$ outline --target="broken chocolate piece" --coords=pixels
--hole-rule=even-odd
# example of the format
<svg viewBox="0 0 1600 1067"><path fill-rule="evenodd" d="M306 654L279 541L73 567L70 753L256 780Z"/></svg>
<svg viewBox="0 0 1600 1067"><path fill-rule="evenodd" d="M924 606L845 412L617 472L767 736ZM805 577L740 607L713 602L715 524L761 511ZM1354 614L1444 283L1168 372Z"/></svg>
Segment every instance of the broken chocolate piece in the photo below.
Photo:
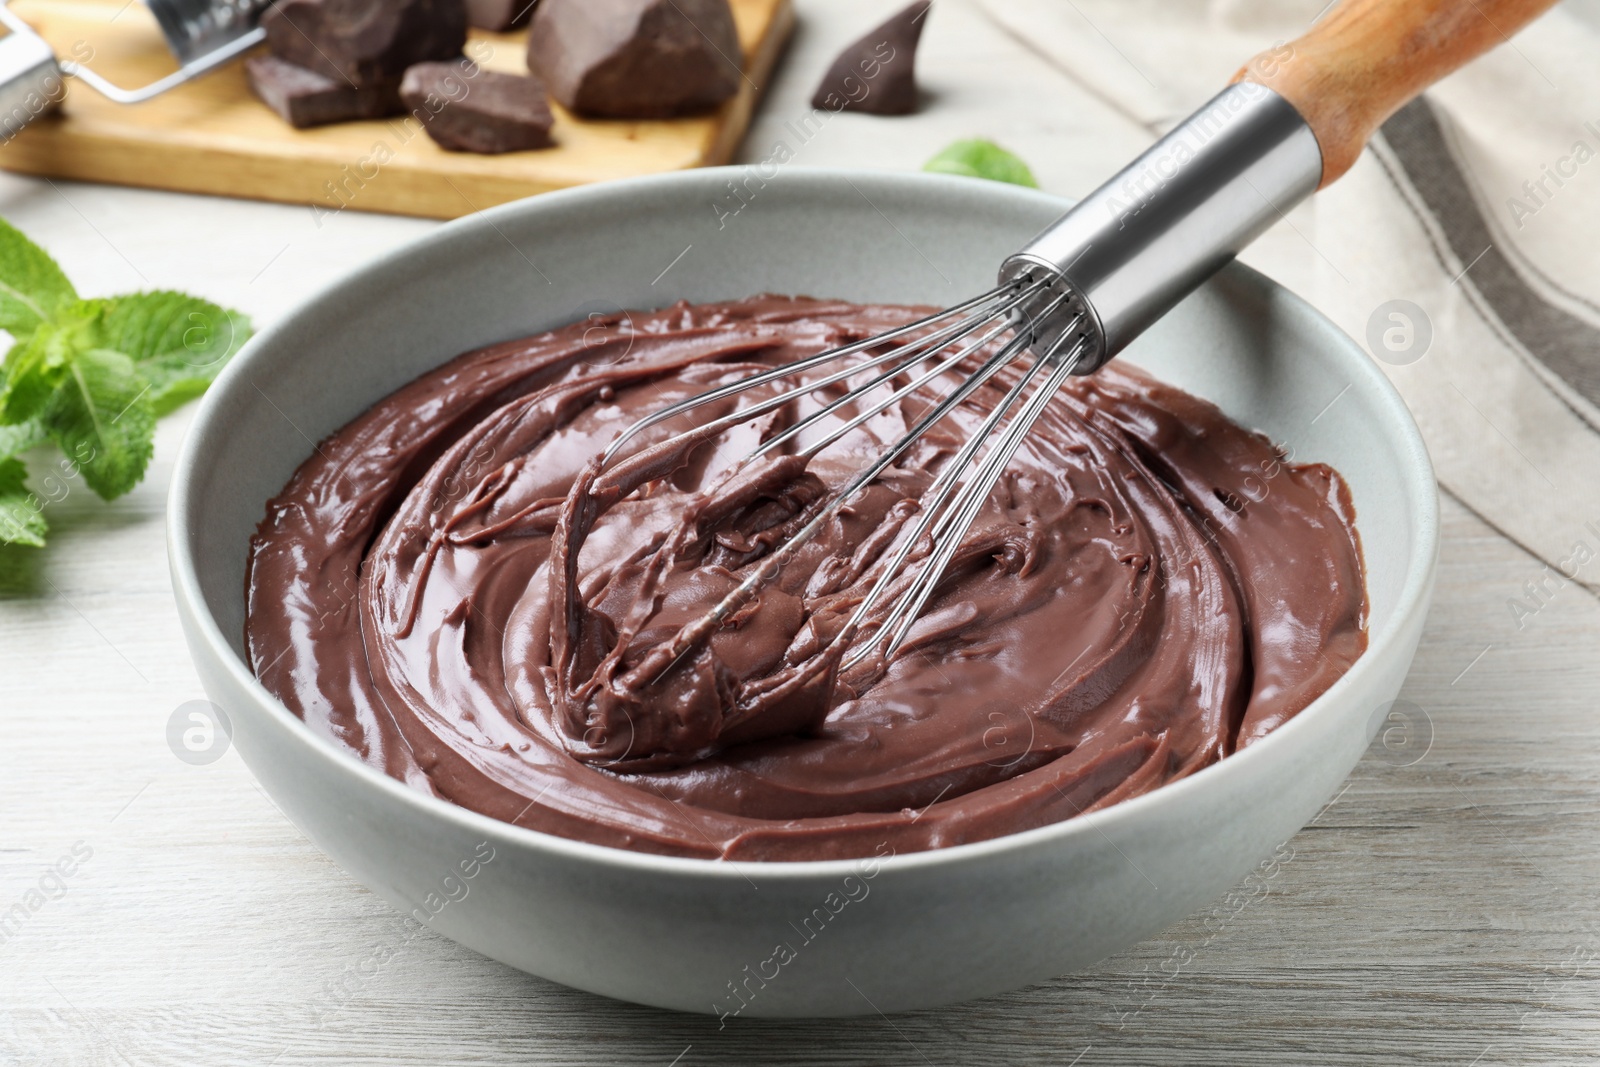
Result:
<svg viewBox="0 0 1600 1067"><path fill-rule="evenodd" d="M433 62L414 65L406 71L399 93L434 141L447 150L492 154L550 147L553 117L548 104L544 85L536 78L482 70L468 60Z"/></svg>
<svg viewBox="0 0 1600 1067"><path fill-rule="evenodd" d="M919 103L914 69L916 52L926 15L931 5L930 0L918 0L843 50L824 76L813 98L813 107L834 111L854 111L883 115L901 115L913 113Z"/></svg>
<svg viewBox="0 0 1600 1067"><path fill-rule="evenodd" d="M469 25L492 32L502 32L526 24L538 0L465 0Z"/></svg>
<svg viewBox="0 0 1600 1067"><path fill-rule="evenodd" d="M334 79L269 55L248 59L245 68L251 88L264 103L294 128L307 128L334 123L380 118L400 113L403 109L397 78L357 88L342 80Z"/></svg>
<svg viewBox="0 0 1600 1067"><path fill-rule="evenodd" d="M466 42L466 11L462 0L281 0L260 19L273 56L345 82L352 87L364 87L399 78L408 67L421 62L452 59L460 54Z"/></svg>
<svg viewBox="0 0 1600 1067"><path fill-rule="evenodd" d="M735 95L740 85L742 54L728 0L542 0L533 17L529 38L528 67L544 79L554 98L570 110L586 116L620 118L663 118L706 110Z"/></svg>

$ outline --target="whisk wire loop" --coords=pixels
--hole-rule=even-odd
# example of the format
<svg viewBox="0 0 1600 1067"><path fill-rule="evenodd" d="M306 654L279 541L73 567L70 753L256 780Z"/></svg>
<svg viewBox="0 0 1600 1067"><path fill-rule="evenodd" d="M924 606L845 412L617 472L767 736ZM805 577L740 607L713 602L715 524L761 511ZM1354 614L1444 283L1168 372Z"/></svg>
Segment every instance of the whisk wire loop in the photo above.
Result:
<svg viewBox="0 0 1600 1067"><path fill-rule="evenodd" d="M669 662L658 677L663 676L689 651L712 634L727 617L749 602L758 591L775 579L794 554L814 537L834 514L862 488L872 482L891 466L934 425L996 372L1026 348L1028 337L1024 334L1007 343L938 405L931 409L880 454L875 461L860 470L828 499L804 525L770 553L732 590L707 613L681 629L671 642Z"/></svg>
<svg viewBox="0 0 1600 1067"><path fill-rule="evenodd" d="M872 610L896 579L909 556L930 532L936 540L945 532L950 518L958 512L945 506L979 451L1020 398L1033 378L1049 362L1048 357L1037 360L1023 373L960 449L943 467L921 498L922 513L918 522L883 563L878 577L841 632L840 639L848 643L853 638ZM871 648L869 643L847 660L846 666L852 666L864 658ZM919 586L915 584L905 595L915 595ZM965 533L964 525L957 534L957 538Z"/></svg>
<svg viewBox="0 0 1600 1067"><path fill-rule="evenodd" d="M917 576L879 625L872 640L856 650L845 662L846 669L865 659L875 645L881 645L885 658L893 655L903 644L994 487L1053 396L1073 372L1086 347L1081 339L1067 356L1056 359L1056 353L1072 338L1066 334L1054 344L1049 356L1035 360L994 412L1003 416L1042 368L1050 370L992 447L949 505L943 507L949 488L925 510L924 516L903 542L901 553L907 553L930 533L935 545ZM873 593L891 584L899 563L885 568L874 585ZM864 600L845 631L851 634L862 622L870 605ZM999 421L993 414L973 440L981 442ZM947 469L961 470L964 465L951 464ZM958 484L953 477L948 486Z"/></svg>
<svg viewBox="0 0 1600 1067"><path fill-rule="evenodd" d="M602 465L608 464L626 443L646 429L697 408L781 380L913 334L933 324L955 317L956 321L897 349L893 349L859 362L809 384L804 390L809 393L845 380L866 369L906 356L910 352L933 350L969 334L1003 309L1008 312L1042 289L1044 283L1027 279L1020 282L1009 282L975 298L892 330L750 375L664 407L628 426L608 445L602 456ZM791 401L794 392L783 392L750 407L738 409L716 423L721 428L731 427L771 411ZM988 304L987 312L966 318L959 317Z"/></svg>
<svg viewBox="0 0 1600 1067"><path fill-rule="evenodd" d="M965 403L994 376L1038 344L1035 322L1071 309L1072 294L1055 285L1052 275L1024 274L964 303L877 335L749 375L665 407L632 424L615 438L602 456L602 467L640 432L702 406L860 354L864 358L721 416L692 431L697 435L720 432L791 403L795 397L867 377L754 448L734 469L798 440L808 430L855 404L860 407L850 416L796 454L810 458L874 418L953 372L998 342L1000 346L823 501L801 527L765 556L709 611L680 628L654 662L665 664L654 677L657 681L767 585L846 503L900 460L929 430ZM893 606L844 665L853 666L880 645L889 655L902 644L1000 475L1060 384L1074 371L1086 345L1077 332L1081 312L1032 361L922 494L920 519L881 563L875 583L835 640L847 647L866 623L870 612L898 581L911 554L931 536L932 544L917 576L901 590ZM886 392L883 387L909 373L911 379ZM1031 383L1039 381L1032 394L1023 400Z"/></svg>
<svg viewBox="0 0 1600 1067"><path fill-rule="evenodd" d="M915 379L864 409L822 438L802 450L803 455L814 456L861 425L954 368L970 356L988 345L1009 328L1009 323L1003 319L997 325ZM777 449L818 422L873 391L931 355L925 351L895 365L798 422L762 445L753 452L751 458L757 458ZM998 310L1003 313L1023 299L1020 295L1013 304Z"/></svg>

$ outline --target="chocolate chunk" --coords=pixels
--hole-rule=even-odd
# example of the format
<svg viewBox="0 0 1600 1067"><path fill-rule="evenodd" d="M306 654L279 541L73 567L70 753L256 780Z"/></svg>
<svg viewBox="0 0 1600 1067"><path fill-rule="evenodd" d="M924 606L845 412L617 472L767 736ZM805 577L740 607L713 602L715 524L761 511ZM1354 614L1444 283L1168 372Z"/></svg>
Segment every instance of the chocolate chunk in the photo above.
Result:
<svg viewBox="0 0 1600 1067"><path fill-rule="evenodd" d="M587 116L621 118L661 118L707 110L737 93L741 79L741 52L728 0L542 0L534 14L529 37L528 67L545 79L554 98L572 111Z"/></svg>
<svg viewBox="0 0 1600 1067"><path fill-rule="evenodd" d="M550 147L553 120L543 84L535 77L487 71L464 59L447 63L433 62L415 65L407 69L399 92L434 141L447 150L492 154Z"/></svg>
<svg viewBox="0 0 1600 1067"><path fill-rule="evenodd" d="M883 115L905 115L917 110L918 92L914 69L916 51L931 0L918 0L843 50L825 75L813 98L813 107L835 111L855 111Z"/></svg>
<svg viewBox="0 0 1600 1067"><path fill-rule="evenodd" d="M467 19L471 26L494 32L501 32L526 24L538 0L466 0Z"/></svg>
<svg viewBox="0 0 1600 1067"><path fill-rule="evenodd" d="M409 66L426 61L446 60L459 56L466 42L466 14L463 0L281 0L261 18L271 52L277 57L359 88L399 78Z"/></svg>
<svg viewBox="0 0 1600 1067"><path fill-rule="evenodd" d="M394 79L359 88L266 54L248 59L245 68L251 88L262 101L293 127L304 128L342 122L385 117L402 112L398 81Z"/></svg>

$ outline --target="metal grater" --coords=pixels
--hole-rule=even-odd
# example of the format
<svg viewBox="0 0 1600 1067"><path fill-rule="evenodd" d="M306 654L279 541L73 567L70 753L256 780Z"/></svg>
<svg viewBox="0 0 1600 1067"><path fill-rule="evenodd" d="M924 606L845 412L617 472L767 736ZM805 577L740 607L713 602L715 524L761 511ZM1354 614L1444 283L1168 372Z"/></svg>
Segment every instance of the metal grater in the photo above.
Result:
<svg viewBox="0 0 1600 1067"><path fill-rule="evenodd" d="M273 0L145 0L180 66L175 72L144 86L130 90L117 86L79 62L58 57L47 42L0 0L0 21L10 33L0 42L0 141L8 140L28 124L58 106L65 94L64 77L73 76L116 103L133 104L148 100L227 63L261 42L265 35L257 22Z"/></svg>

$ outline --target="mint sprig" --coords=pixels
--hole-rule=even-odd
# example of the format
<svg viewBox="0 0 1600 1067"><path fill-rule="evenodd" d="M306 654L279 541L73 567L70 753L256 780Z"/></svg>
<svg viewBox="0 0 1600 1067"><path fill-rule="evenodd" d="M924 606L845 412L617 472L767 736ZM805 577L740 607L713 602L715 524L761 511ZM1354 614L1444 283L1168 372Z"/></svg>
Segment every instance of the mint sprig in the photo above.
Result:
<svg viewBox="0 0 1600 1067"><path fill-rule="evenodd" d="M0 365L0 542L42 547L46 538L45 502L29 490L20 453L52 441L90 488L107 501L128 492L143 478L151 458L156 418L201 394L252 332L248 317L183 293L159 291L101 299L82 299L56 263L19 231L0 219L0 325L14 340Z"/></svg>

